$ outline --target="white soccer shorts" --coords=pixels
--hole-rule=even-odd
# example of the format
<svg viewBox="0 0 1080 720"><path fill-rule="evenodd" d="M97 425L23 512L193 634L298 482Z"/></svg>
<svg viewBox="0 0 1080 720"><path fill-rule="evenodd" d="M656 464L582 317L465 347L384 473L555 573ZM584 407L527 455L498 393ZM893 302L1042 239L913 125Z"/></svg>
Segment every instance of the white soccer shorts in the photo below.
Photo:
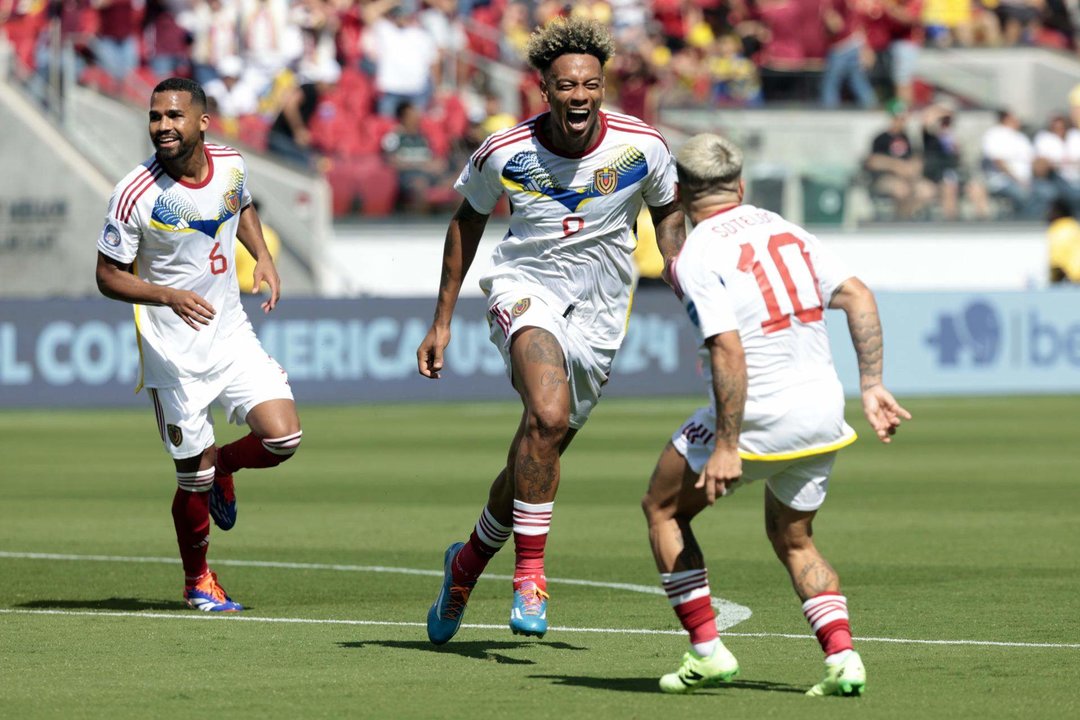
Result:
<svg viewBox="0 0 1080 720"><path fill-rule="evenodd" d="M149 392L156 416L159 431L166 449L173 458L179 460L199 455L215 442L213 417L210 411L211 404L216 401L221 405L229 422L238 425L244 424L249 410L264 402L279 399L294 399L285 370L265 352L255 335L249 338L238 344L236 359L224 369L197 381L165 388L150 388Z"/></svg>
<svg viewBox="0 0 1080 720"><path fill-rule="evenodd" d="M804 512L810 512L818 510L825 500L830 476L837 454L836 449L828 452L781 460L743 460L742 466L743 474L740 480L728 487L728 494L745 484L763 479L777 499L786 506ZM671 440L674 447L686 460L691 469L696 473L702 472L715 447L716 418L711 406L700 408L673 434Z"/></svg>
<svg viewBox="0 0 1080 720"><path fill-rule="evenodd" d="M525 327L537 327L550 332L561 346L566 359L570 393L570 428L581 429L600 398L602 386L607 382L615 353L614 349L594 347L588 343L585 333L572 322L572 306L556 308L551 305L549 299L538 296L534 287L522 285L488 298L488 317L491 341L497 346L504 361L508 376L512 379L510 347L514 334Z"/></svg>

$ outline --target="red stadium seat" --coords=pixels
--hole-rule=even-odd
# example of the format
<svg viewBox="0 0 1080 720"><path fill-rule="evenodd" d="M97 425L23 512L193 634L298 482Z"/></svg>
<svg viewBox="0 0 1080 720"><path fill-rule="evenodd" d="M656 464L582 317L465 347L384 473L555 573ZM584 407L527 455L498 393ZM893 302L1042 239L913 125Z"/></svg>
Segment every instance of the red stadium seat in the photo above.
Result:
<svg viewBox="0 0 1080 720"><path fill-rule="evenodd" d="M258 150L266 150L271 123L258 114L240 116L237 118L239 138L242 142Z"/></svg>
<svg viewBox="0 0 1080 720"><path fill-rule="evenodd" d="M374 217L387 216L393 211L398 189L396 172L376 155L368 155L359 157L334 159L326 173L327 182L331 185L333 214L336 218L355 212L358 206L363 215Z"/></svg>

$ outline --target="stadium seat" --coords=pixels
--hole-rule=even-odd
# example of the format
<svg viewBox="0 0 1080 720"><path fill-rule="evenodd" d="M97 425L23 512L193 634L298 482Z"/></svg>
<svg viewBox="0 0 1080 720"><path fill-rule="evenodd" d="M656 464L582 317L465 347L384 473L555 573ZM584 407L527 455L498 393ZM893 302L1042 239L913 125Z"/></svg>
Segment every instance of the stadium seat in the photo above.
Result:
<svg viewBox="0 0 1080 720"><path fill-rule="evenodd" d="M266 150L271 123L258 114L242 115L237 118L238 128L238 136L241 141L251 147L261 151Z"/></svg>
<svg viewBox="0 0 1080 720"><path fill-rule="evenodd" d="M392 214L397 196L398 188L396 172L377 155L367 155L358 157L338 157L333 159L325 177L331 186L333 215L339 217L355 213L358 208L364 216L380 217Z"/></svg>

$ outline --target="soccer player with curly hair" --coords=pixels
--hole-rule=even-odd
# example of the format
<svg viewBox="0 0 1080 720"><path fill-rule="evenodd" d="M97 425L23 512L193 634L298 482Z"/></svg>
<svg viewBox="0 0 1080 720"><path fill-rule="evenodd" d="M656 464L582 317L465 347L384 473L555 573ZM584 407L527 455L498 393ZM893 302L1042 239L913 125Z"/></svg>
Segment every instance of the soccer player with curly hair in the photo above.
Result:
<svg viewBox="0 0 1080 720"><path fill-rule="evenodd" d="M605 90L604 67L615 47L605 27L590 20L557 18L529 38L527 59L540 76L540 93L549 110L488 138L470 158L454 187L465 197L448 228L434 322L417 352L419 373L437 379L443 371L454 306L489 217L504 192L510 197L510 231L497 245L479 284L487 298L491 338L502 353L509 377L524 406L504 467L491 486L488 500L467 542L455 542L445 551L443 585L427 616L428 636L435 645L449 641L458 630L471 591L490 559L514 535L515 561L510 627L515 634L542 637L547 629L547 591L544 552L560 477L560 456L584 424L600 396L626 328L635 276L632 254L636 241L633 226L643 201L649 206L661 251L669 261L678 251L685 236L684 216L677 202L674 161L660 132L635 117L601 110Z"/></svg>

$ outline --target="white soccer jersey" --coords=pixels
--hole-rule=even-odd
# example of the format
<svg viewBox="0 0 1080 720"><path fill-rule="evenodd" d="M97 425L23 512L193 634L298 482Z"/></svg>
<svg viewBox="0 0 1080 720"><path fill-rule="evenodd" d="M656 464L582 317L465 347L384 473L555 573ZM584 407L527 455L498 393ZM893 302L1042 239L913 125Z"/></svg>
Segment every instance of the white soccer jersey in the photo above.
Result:
<svg viewBox="0 0 1080 720"><path fill-rule="evenodd" d="M833 364L823 311L835 291L851 275L814 235L768 211L745 204L710 217L695 226L673 266L677 291L704 339L727 331L738 330L745 351L749 383L746 407L739 445L743 457L754 459L783 459L833 451L854 441L856 435L843 419L844 394ZM703 347L702 355L711 395L711 376L708 349Z"/></svg>
<svg viewBox="0 0 1080 720"><path fill-rule="evenodd" d="M479 282L488 296L515 286L530 285L555 308L572 307L572 322L587 330L594 347L618 348L625 330L634 274L632 253L637 243L633 228L643 200L652 207L664 206L675 200L676 176L674 161L660 132L632 116L600 112L601 134L597 143L580 155L567 155L555 149L540 130L546 112L488 138L471 158L454 186L479 213L490 214L504 191L509 195L512 213L509 231L492 253L490 266Z"/></svg>
<svg viewBox="0 0 1080 720"><path fill-rule="evenodd" d="M142 367L141 385L166 388L198 378L225 366L233 357L230 339L253 332L240 300L233 259L240 213L252 200L246 185L247 171L241 155L230 147L208 144L204 145L209 169L205 181L196 185L172 179L154 156L135 169L117 185L111 198L105 224L97 244L102 253L122 263L133 263L133 271L141 278L153 284L193 291L212 304L217 314L209 324L195 331L168 307L135 304L134 309Z"/></svg>

